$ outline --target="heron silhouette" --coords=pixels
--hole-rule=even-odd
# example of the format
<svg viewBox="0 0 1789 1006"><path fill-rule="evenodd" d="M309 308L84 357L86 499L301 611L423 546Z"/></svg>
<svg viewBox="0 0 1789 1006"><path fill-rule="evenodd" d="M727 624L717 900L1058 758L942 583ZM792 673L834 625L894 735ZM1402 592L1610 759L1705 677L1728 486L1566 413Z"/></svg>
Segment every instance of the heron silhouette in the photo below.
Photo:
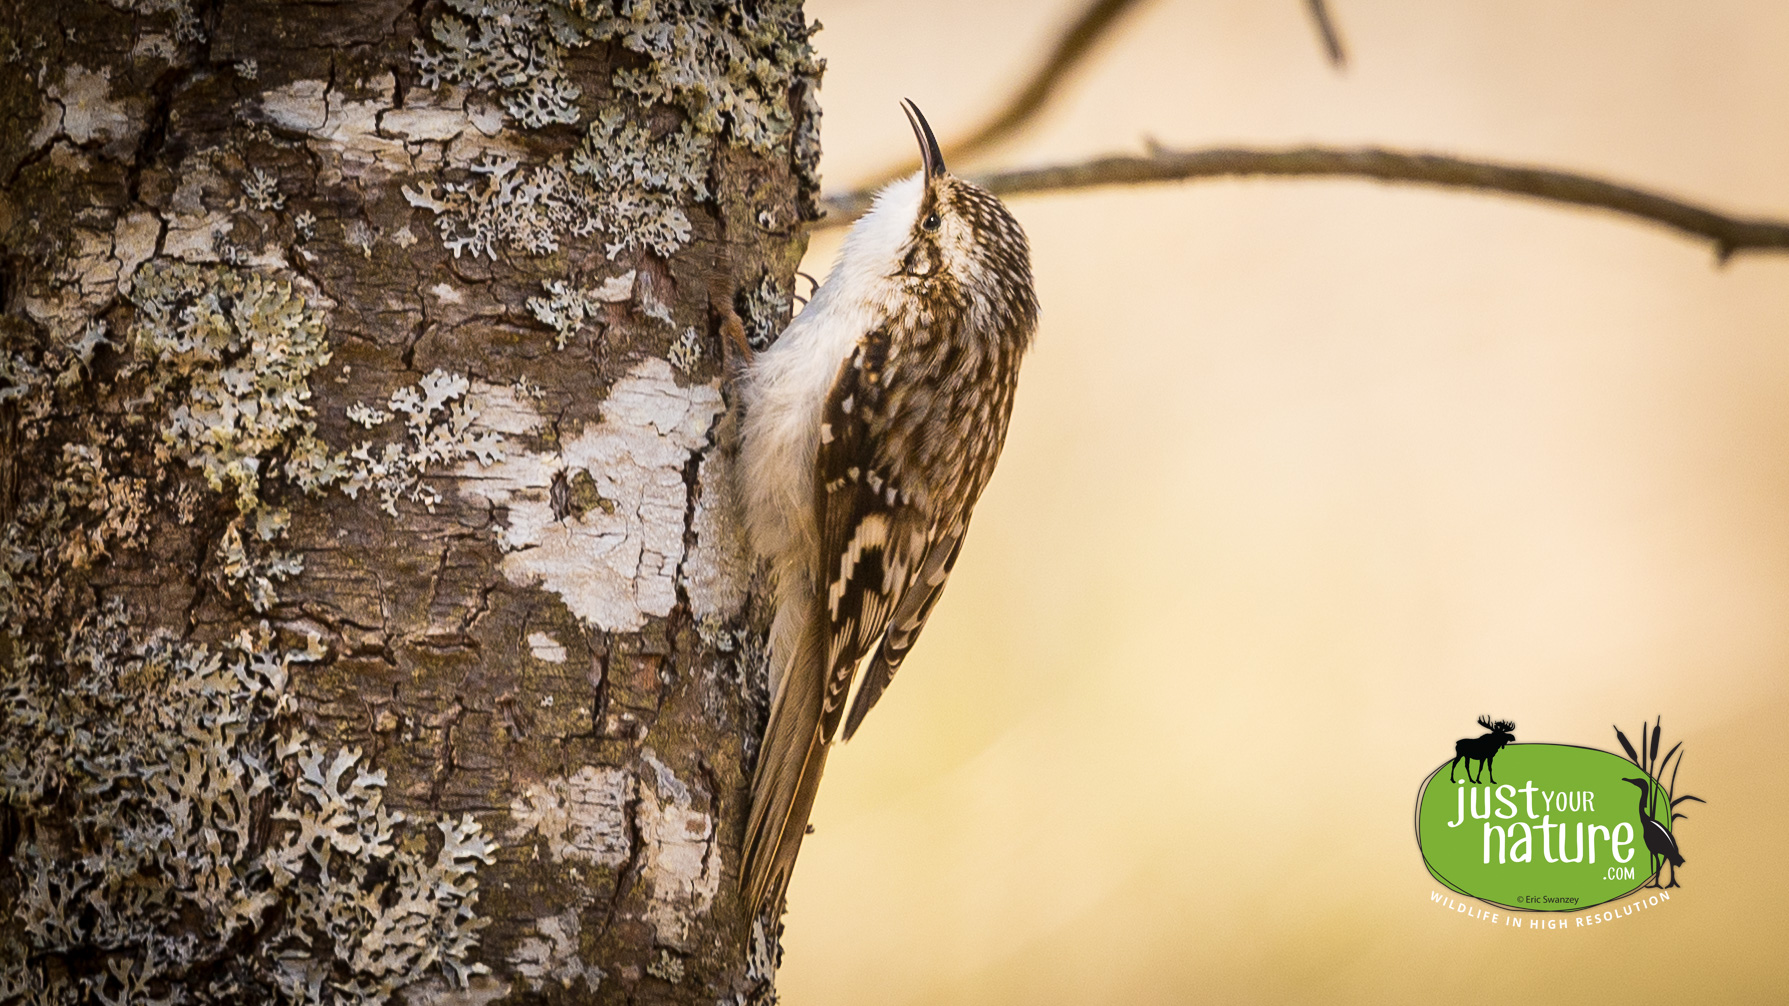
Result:
<svg viewBox="0 0 1789 1006"><path fill-rule="evenodd" d="M1623 778L1623 781L1636 785L1640 790L1638 806L1641 832L1652 861L1652 886L1673 887L1679 886L1675 878L1675 868L1685 862L1670 831L1650 815L1648 802L1653 786L1650 779ZM1661 870L1661 858L1671 864L1670 883L1663 885L1658 884L1657 873Z"/></svg>

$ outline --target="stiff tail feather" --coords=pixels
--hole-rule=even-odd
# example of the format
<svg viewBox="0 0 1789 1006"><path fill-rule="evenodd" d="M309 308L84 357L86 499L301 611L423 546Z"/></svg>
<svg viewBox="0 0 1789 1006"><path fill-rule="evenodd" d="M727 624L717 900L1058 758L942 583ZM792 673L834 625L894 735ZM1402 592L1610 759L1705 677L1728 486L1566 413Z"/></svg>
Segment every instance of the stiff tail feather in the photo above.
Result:
<svg viewBox="0 0 1789 1006"><path fill-rule="evenodd" d="M858 692L851 705L843 727L842 740L850 741L863 720L890 683L897 667L889 661L880 647L866 669Z"/></svg>
<svg viewBox="0 0 1789 1006"><path fill-rule="evenodd" d="M801 636L795 659L783 672L772 706L753 781L751 810L748 818L741 885L755 915L778 908L804 835L825 764L829 745L822 728L824 648L813 619Z"/></svg>

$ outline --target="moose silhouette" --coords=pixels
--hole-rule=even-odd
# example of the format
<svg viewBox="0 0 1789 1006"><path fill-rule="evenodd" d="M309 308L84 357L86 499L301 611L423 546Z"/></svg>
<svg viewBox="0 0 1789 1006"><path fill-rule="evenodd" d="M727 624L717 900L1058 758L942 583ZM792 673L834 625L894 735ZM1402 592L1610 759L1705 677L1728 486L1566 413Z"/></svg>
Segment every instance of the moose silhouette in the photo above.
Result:
<svg viewBox="0 0 1789 1006"><path fill-rule="evenodd" d="M1469 781L1476 784L1481 780L1472 775L1472 762L1477 761L1481 767L1481 774L1490 774L1490 783L1495 784L1494 772L1492 764L1497 753L1515 739L1513 732L1515 725L1513 721L1493 721L1489 715L1478 717L1477 724L1491 731L1476 738L1463 738L1456 742L1456 756L1449 764L1450 782L1454 782L1454 769L1461 761L1465 762Z"/></svg>

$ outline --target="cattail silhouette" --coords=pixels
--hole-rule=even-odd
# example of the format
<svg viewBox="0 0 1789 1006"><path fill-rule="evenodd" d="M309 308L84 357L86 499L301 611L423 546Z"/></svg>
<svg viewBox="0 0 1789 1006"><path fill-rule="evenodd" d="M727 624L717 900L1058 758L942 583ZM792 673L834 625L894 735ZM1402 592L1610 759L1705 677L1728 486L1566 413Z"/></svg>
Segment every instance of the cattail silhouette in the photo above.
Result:
<svg viewBox="0 0 1789 1006"><path fill-rule="evenodd" d="M1674 870L1685 862L1671 829L1677 821L1688 816L1674 809L1685 801L1704 802L1699 796L1675 794L1676 774L1682 763L1682 741L1677 743L1660 759L1658 755L1662 734L1662 716L1652 725L1650 741L1644 724L1639 734L1640 746L1638 751L1618 726L1614 728L1618 741L1627 755L1646 774L1642 779L1624 778L1623 781L1636 785L1641 790L1638 807L1640 833L1651 856L1652 875L1647 887L1679 887ZM1654 808L1661 789L1670 813L1670 828L1654 817ZM1669 785L1659 782L1664 767L1671 764L1674 754L1678 760L1672 767ZM1671 866L1669 883L1661 885L1657 875L1667 861Z"/></svg>

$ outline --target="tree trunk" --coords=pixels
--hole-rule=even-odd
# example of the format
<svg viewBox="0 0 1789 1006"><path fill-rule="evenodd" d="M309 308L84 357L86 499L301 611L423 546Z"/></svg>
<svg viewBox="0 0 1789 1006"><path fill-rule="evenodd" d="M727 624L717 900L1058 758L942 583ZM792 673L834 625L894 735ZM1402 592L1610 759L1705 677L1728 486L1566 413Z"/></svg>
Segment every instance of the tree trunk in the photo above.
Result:
<svg viewBox="0 0 1789 1006"><path fill-rule="evenodd" d="M771 1000L777 936L749 918L736 890L749 772L764 714L764 606L729 498L727 331L764 341L784 323L816 189L818 64L797 0L364 0L0 0L0 437L0 1003L750 1002Z"/></svg>

